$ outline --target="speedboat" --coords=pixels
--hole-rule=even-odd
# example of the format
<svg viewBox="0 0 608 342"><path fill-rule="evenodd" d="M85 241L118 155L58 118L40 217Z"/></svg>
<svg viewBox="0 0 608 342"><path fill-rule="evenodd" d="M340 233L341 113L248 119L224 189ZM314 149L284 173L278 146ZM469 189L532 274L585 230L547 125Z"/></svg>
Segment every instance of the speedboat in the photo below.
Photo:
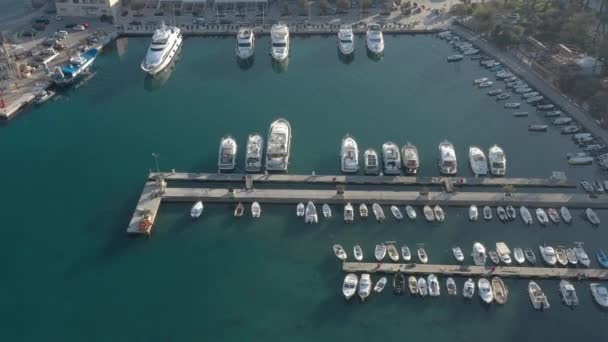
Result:
<svg viewBox="0 0 608 342"><path fill-rule="evenodd" d="M249 172L258 172L262 169L263 140L262 136L258 134L250 134L247 141L246 151L245 166L245 170Z"/></svg>
<svg viewBox="0 0 608 342"><path fill-rule="evenodd" d="M520 103L518 102L508 102L504 104L504 108L511 109L515 109L520 108Z"/></svg>
<svg viewBox="0 0 608 342"><path fill-rule="evenodd" d="M541 256L545 262L546 263L551 266L555 265L557 260L556 256L555 251L552 246L539 246L539 249Z"/></svg>
<svg viewBox="0 0 608 342"><path fill-rule="evenodd" d="M581 245L579 245L573 248L577 258L580 263L586 267L589 267L590 265L591 260L589 258L587 254Z"/></svg>
<svg viewBox="0 0 608 342"><path fill-rule="evenodd" d="M432 222L435 220L435 216L434 215L433 210L430 206L426 205L425 207L424 205L423 211L425 218L428 222Z"/></svg>
<svg viewBox="0 0 608 342"><path fill-rule="evenodd" d="M408 263L411 259L411 253L409 248L407 245L403 245L401 248L402 257L404 261L408 261Z"/></svg>
<svg viewBox="0 0 608 342"><path fill-rule="evenodd" d="M372 24L368 26L366 34L366 45L369 51L375 54L382 54L384 50L384 43L383 34L380 25L376 24Z"/></svg>
<svg viewBox="0 0 608 342"><path fill-rule="evenodd" d="M527 248L524 250L524 254L527 261L531 264L535 264L536 262L536 257L532 249L531 248Z"/></svg>
<svg viewBox="0 0 608 342"><path fill-rule="evenodd" d="M284 119L278 119L271 124L269 130L269 135L267 140L266 163L266 171L287 171L289 162L291 137L291 127L288 121Z"/></svg>
<svg viewBox="0 0 608 342"><path fill-rule="evenodd" d="M239 202L236 206L234 212L234 216L237 217L242 217L244 213L245 208L242 202Z"/></svg>
<svg viewBox="0 0 608 342"><path fill-rule="evenodd" d="M456 55L451 55L447 57L447 61L450 62L454 62L461 61L464 57L464 55L460 54L454 54Z"/></svg>
<svg viewBox="0 0 608 342"><path fill-rule="evenodd" d="M203 205L202 201L197 201L193 206L190 213L192 218L195 219L199 217L202 213L204 208Z"/></svg>
<svg viewBox="0 0 608 342"><path fill-rule="evenodd" d="M453 295L451 296L457 295L457 289L456 284L453 278L452 277L448 277L446 281L446 286L448 295Z"/></svg>
<svg viewBox="0 0 608 342"><path fill-rule="evenodd" d="M425 297L428 293L428 286L426 280L425 281L424 277L420 277L417 281L417 292L423 297Z"/></svg>
<svg viewBox="0 0 608 342"><path fill-rule="evenodd" d="M417 280L415 276L410 276L408 279L408 285L410 292L411 295L415 295L418 294L418 284Z"/></svg>
<svg viewBox="0 0 608 342"><path fill-rule="evenodd" d="M568 263L568 261L565 247L561 247L559 246L555 248L555 251L557 263L558 264L562 266L566 266Z"/></svg>
<svg viewBox="0 0 608 342"><path fill-rule="evenodd" d="M572 221L572 217L570 212L567 207L563 206L560 209L560 213L562 218L565 223L570 224Z"/></svg>
<svg viewBox="0 0 608 342"><path fill-rule="evenodd" d="M596 303L603 307L608 307L608 290L605 286L598 283L591 283L590 285L590 289Z"/></svg>
<svg viewBox="0 0 608 342"><path fill-rule="evenodd" d="M358 161L359 153L358 146L355 140L351 136L347 134L342 140L341 151L340 153L341 157L341 168L342 172L347 173L356 173L359 168Z"/></svg>
<svg viewBox="0 0 608 342"><path fill-rule="evenodd" d="M569 264L573 266L576 266L578 263L578 259L575 252L573 248L566 248L566 256Z"/></svg>
<svg viewBox="0 0 608 342"><path fill-rule="evenodd" d="M510 205L506 207L507 218L511 221L516 219L516 212L513 206Z"/></svg>
<svg viewBox="0 0 608 342"><path fill-rule="evenodd" d="M472 255L474 260L474 264L478 266L482 266L485 265L487 257L485 247L479 242L475 242L473 246L473 250Z"/></svg>
<svg viewBox="0 0 608 342"><path fill-rule="evenodd" d="M483 209L483 216L486 221L488 221L492 219L492 211L491 207L487 206L484 206Z"/></svg>
<svg viewBox="0 0 608 342"><path fill-rule="evenodd" d="M395 144L391 142L385 142L382 147L382 152L384 168L386 174L399 174L401 166L401 158L399 150L399 147Z"/></svg>
<svg viewBox="0 0 608 342"><path fill-rule="evenodd" d="M490 147L488 154L488 158L490 166L490 171L492 175L499 176L504 176L506 172L506 157L502 148L498 145L494 145Z"/></svg>
<svg viewBox="0 0 608 342"><path fill-rule="evenodd" d="M359 281L358 294L362 301L364 301L369 295L371 291L372 285L370 274L364 273L363 273Z"/></svg>
<svg viewBox="0 0 608 342"><path fill-rule="evenodd" d="M277 23L279 24L274 24L271 28L271 43L270 54L274 61L278 62L282 62L286 60L289 55L290 43L290 37L289 30L288 26L282 23Z"/></svg>
<svg viewBox="0 0 608 342"><path fill-rule="evenodd" d="M528 126L528 130L534 132L546 132L548 128L548 125L544 124L531 124Z"/></svg>
<svg viewBox="0 0 608 342"><path fill-rule="evenodd" d="M344 207L344 222L347 223L353 223L354 219L354 210L351 204L352 203L347 203Z"/></svg>
<svg viewBox="0 0 608 342"><path fill-rule="evenodd" d="M380 244L375 246L375 250L374 254L377 261L381 261L385 258L387 251L387 246L384 244Z"/></svg>
<svg viewBox="0 0 608 342"><path fill-rule="evenodd" d="M236 56L242 60L246 60L252 57L255 51L255 37L252 29L247 27L240 27L237 34L236 49Z"/></svg>
<svg viewBox="0 0 608 342"><path fill-rule="evenodd" d="M586 216L589 221L591 224L596 226L600 224L600 220L595 211L590 208L587 208L585 211Z"/></svg>
<svg viewBox="0 0 608 342"><path fill-rule="evenodd" d="M480 278L478 281L479 294L481 298L485 303L490 304L493 300L494 298L491 285L489 281L488 280L484 278Z"/></svg>
<svg viewBox="0 0 608 342"><path fill-rule="evenodd" d="M511 252L506 243L502 242L497 242L496 245L496 251L499 257L500 261L509 266L512 262L510 255Z"/></svg>
<svg viewBox="0 0 608 342"><path fill-rule="evenodd" d="M454 147L449 141L445 140L439 144L439 168L441 173L447 175L453 175L457 173L457 161L455 152Z"/></svg>
<svg viewBox="0 0 608 342"><path fill-rule="evenodd" d="M437 278L434 274L430 274L428 277L429 294L434 297L440 295L440 288L439 283Z"/></svg>
<svg viewBox="0 0 608 342"><path fill-rule="evenodd" d="M472 221L476 221L478 218L478 209L476 205L471 205L469 209L469 220Z"/></svg>
<svg viewBox="0 0 608 342"><path fill-rule="evenodd" d="M542 208L538 208L537 207L536 212L537 219L541 225L547 225L549 221L547 215L543 209Z"/></svg>
<svg viewBox="0 0 608 342"><path fill-rule="evenodd" d="M355 293L357 289L358 283L358 278L356 274L350 273L345 276L343 284L342 291L344 296L347 300L354 296Z"/></svg>
<svg viewBox="0 0 608 342"><path fill-rule="evenodd" d="M479 78L474 80L474 84L479 84L489 81L489 78L485 77L481 78Z"/></svg>
<svg viewBox="0 0 608 342"><path fill-rule="evenodd" d="M486 175L488 172L488 163L485 155L483 151L478 147L474 146L470 146L469 151L469 162L472 170L475 175Z"/></svg>
<svg viewBox="0 0 608 342"><path fill-rule="evenodd" d="M323 204L322 208L323 214L325 218L331 218L332 216L332 214L330 206L327 204Z"/></svg>
<svg viewBox="0 0 608 342"><path fill-rule="evenodd" d="M480 88L487 88L492 86L493 84L493 82L492 81L488 81L486 82L481 83L477 86Z"/></svg>
<svg viewBox="0 0 608 342"><path fill-rule="evenodd" d="M398 271L394 276L393 279L393 293L396 295L401 295L404 293L405 289L405 278L404 274Z"/></svg>
<svg viewBox="0 0 608 342"><path fill-rule="evenodd" d="M369 213L367 205L365 203L361 203L359 207L359 213L361 218L364 219L368 217L369 215Z"/></svg>
<svg viewBox="0 0 608 342"><path fill-rule="evenodd" d="M599 249L596 253L596 258L599 264L604 268L608 268L608 258L605 253L602 249Z"/></svg>
<svg viewBox="0 0 608 342"><path fill-rule="evenodd" d="M417 147L409 142L407 144L402 147L402 161L404 169L407 174L416 174L420 165Z"/></svg>
<svg viewBox="0 0 608 342"><path fill-rule="evenodd" d="M363 254L362 249L359 245L355 245L353 248L353 250L354 256L357 261L362 261L363 259Z"/></svg>
<svg viewBox="0 0 608 342"><path fill-rule="evenodd" d="M160 28L156 30L153 35L151 44L145 57L141 64L141 69L151 75L157 74L167 67L176 56L183 42L182 31L177 27L167 27L163 22Z"/></svg>
<svg viewBox="0 0 608 342"><path fill-rule="evenodd" d="M261 208L260 204L256 201L252 203L251 209L252 217L255 218L259 218L261 215Z"/></svg>
<svg viewBox="0 0 608 342"><path fill-rule="evenodd" d="M433 208L435 219L439 222L444 222L445 218L445 216L444 212L440 206L438 205L437 205Z"/></svg>
<svg viewBox="0 0 608 342"><path fill-rule="evenodd" d="M373 149L367 149L364 153L364 170L365 174L372 174L374 175L379 173L380 172L379 161L377 152Z"/></svg>
<svg viewBox="0 0 608 342"><path fill-rule="evenodd" d="M338 49L344 56L348 56L354 52L354 36L352 28L350 25L342 25L338 32Z"/></svg>
<svg viewBox="0 0 608 342"><path fill-rule="evenodd" d="M508 221L508 219L507 214L505 210L502 206L498 206L497 209L497 214L500 220L500 221L504 223L504 222Z"/></svg>
<svg viewBox="0 0 608 342"><path fill-rule="evenodd" d="M397 220L402 220L403 218L403 216L400 210L397 206L393 205L390 208L393 215Z"/></svg>
<svg viewBox="0 0 608 342"><path fill-rule="evenodd" d="M409 205L408 204L405 208L406 213L408 217L412 220L415 220L417 216L416 210L411 206Z"/></svg>
<svg viewBox="0 0 608 342"><path fill-rule="evenodd" d="M488 253L489 257L493 264L498 265L500 262L500 258L498 254L495 250L490 250Z"/></svg>
<svg viewBox="0 0 608 342"><path fill-rule="evenodd" d="M464 283L463 288L463 297L466 299L470 299L474 296L475 290L475 282L470 278Z"/></svg>
<svg viewBox="0 0 608 342"><path fill-rule="evenodd" d="M383 291L386 286L387 282L387 278L385 277L381 277L374 287L374 292L379 293Z"/></svg>
<svg viewBox="0 0 608 342"><path fill-rule="evenodd" d="M305 205L301 202L297 205L296 209L296 213L298 217L303 217L305 213Z"/></svg>
<svg viewBox="0 0 608 342"><path fill-rule="evenodd" d="M384 212L382 208L379 204L375 203L374 202L372 206L373 212L375 217L378 222L382 222L385 218L385 216Z"/></svg>
<svg viewBox="0 0 608 342"><path fill-rule="evenodd" d="M305 215L305 223L318 223L318 216L316 208L313 202L309 201L306 206Z"/></svg>
<svg viewBox="0 0 608 342"><path fill-rule="evenodd" d="M81 78L86 73L97 57L100 52L98 48L91 48L71 58L67 64L56 67L51 80L58 86L67 86L74 83Z"/></svg>
<svg viewBox="0 0 608 342"><path fill-rule="evenodd" d="M347 255L345 250L343 249L341 245L337 244L334 244L332 248L335 255L341 260L343 260L343 261L347 259Z"/></svg>
<svg viewBox="0 0 608 342"><path fill-rule="evenodd" d="M501 278L497 277L493 277L491 282L493 295L495 300L498 304L505 304L508 298L508 290Z"/></svg>
<svg viewBox="0 0 608 342"><path fill-rule="evenodd" d="M419 247L417 250L418 257L421 263L425 264L428 263L428 256L424 248L423 247Z"/></svg>
<svg viewBox="0 0 608 342"><path fill-rule="evenodd" d="M529 211L525 206L521 206L520 209L520 215L524 223L528 225L532 224L533 220L531 215Z"/></svg>
<svg viewBox="0 0 608 342"><path fill-rule="evenodd" d="M534 309L539 310L544 310L550 307L546 296L536 282L530 281L528 286L528 290L531 301Z"/></svg>
<svg viewBox="0 0 608 342"><path fill-rule="evenodd" d="M57 93L53 92L55 91L42 89L36 96L34 102L36 104L41 104L47 101L51 98Z"/></svg>
<svg viewBox="0 0 608 342"><path fill-rule="evenodd" d="M553 223L557 224L560 222L560 218L558 213L557 212L554 208L549 208L547 211L548 215L550 219Z"/></svg>
<svg viewBox="0 0 608 342"><path fill-rule="evenodd" d="M517 263L521 265L522 264L525 262L525 257L524 253L522 249L518 247L517 247L513 249L514 257L514 258Z"/></svg>
<svg viewBox="0 0 608 342"><path fill-rule="evenodd" d="M393 244L389 244L387 247L387 252L391 260L396 262L399 261L399 254L396 248Z"/></svg>
<svg viewBox="0 0 608 342"><path fill-rule="evenodd" d="M452 248L453 255L455 259L459 262L463 262L464 260L464 255L460 247L456 246Z"/></svg>
<svg viewBox="0 0 608 342"><path fill-rule="evenodd" d="M502 93L503 91L503 89L493 89L495 90L491 90L487 92L487 95L490 96L496 96Z"/></svg>
<svg viewBox="0 0 608 342"><path fill-rule="evenodd" d="M236 164L237 146L236 142L233 138L229 136L224 136L221 140L219 148L218 157L218 170L234 170Z"/></svg>

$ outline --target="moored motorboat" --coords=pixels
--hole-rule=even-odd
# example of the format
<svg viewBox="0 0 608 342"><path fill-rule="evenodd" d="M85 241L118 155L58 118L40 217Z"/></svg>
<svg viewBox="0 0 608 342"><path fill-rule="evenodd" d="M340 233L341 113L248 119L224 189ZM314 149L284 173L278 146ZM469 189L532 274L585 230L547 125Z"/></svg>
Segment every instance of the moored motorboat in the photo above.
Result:
<svg viewBox="0 0 608 342"><path fill-rule="evenodd" d="M600 224L600 220L599 218L593 209L589 208L588 207L585 211L586 216L588 220L591 224L596 226Z"/></svg>
<svg viewBox="0 0 608 342"><path fill-rule="evenodd" d="M347 203L344 207L344 222L347 223L353 223L354 219L354 210L351 204L352 203Z"/></svg>
<svg viewBox="0 0 608 342"><path fill-rule="evenodd" d="M405 291L405 275L401 272L398 271L393 277L393 293L396 295L402 295Z"/></svg>
<svg viewBox="0 0 608 342"><path fill-rule="evenodd" d="M402 160L404 169L407 174L417 174L418 169L420 165L418 151L415 145L408 142L402 147Z"/></svg>
<svg viewBox="0 0 608 342"><path fill-rule="evenodd" d="M506 156L503 149L498 145L494 145L489 148L488 154L488 158L490 167L490 171L492 175L499 176L504 176L506 173L506 169L507 163Z"/></svg>
<svg viewBox="0 0 608 342"><path fill-rule="evenodd" d="M362 249L359 245L355 245L353 248L353 252L354 258L358 261L362 261L363 259L363 253Z"/></svg>
<svg viewBox="0 0 608 342"><path fill-rule="evenodd" d="M494 299L498 304L505 304L508 298L508 290L501 278L497 277L493 277L491 282Z"/></svg>
<svg viewBox="0 0 608 342"><path fill-rule="evenodd" d="M486 175L488 172L488 162L484 153L480 147L474 146L469 146L469 160L470 166L474 174L478 176L482 175Z"/></svg>
<svg viewBox="0 0 608 342"><path fill-rule="evenodd" d="M497 242L496 245L496 253L498 254L500 261L509 266L512 262L510 255L511 252L506 243L502 242Z"/></svg>
<svg viewBox="0 0 608 342"><path fill-rule="evenodd" d="M539 246L539 250L542 258L545 263L552 266L556 264L557 260L556 256L555 251L552 246Z"/></svg>
<svg viewBox="0 0 608 342"><path fill-rule="evenodd" d="M566 256L569 264L573 266L577 265L578 263L578 259L575 252L573 248L566 248Z"/></svg>
<svg viewBox="0 0 608 342"><path fill-rule="evenodd" d="M459 262L463 262L464 260L464 255L460 247L458 246L456 246L452 248L453 255L455 259Z"/></svg>
<svg viewBox="0 0 608 342"><path fill-rule="evenodd" d="M481 298L485 303L490 304L493 300L494 298L491 286L490 281L484 278L479 278L478 283L479 294Z"/></svg>
<svg viewBox="0 0 608 342"><path fill-rule="evenodd" d="M572 221L572 217L570 212L567 207L563 206L560 209L560 213L562 218L565 223L570 224Z"/></svg>
<svg viewBox="0 0 608 342"><path fill-rule="evenodd" d="M378 55L383 53L384 49L384 43L383 34L380 25L376 24L372 24L368 26L366 34L366 45L368 50L372 53Z"/></svg>
<svg viewBox="0 0 608 342"><path fill-rule="evenodd" d="M289 163L291 139L291 127L288 121L284 119L278 119L270 125L269 134L267 141L266 162L265 166L267 171L287 171Z"/></svg>
<svg viewBox="0 0 608 342"><path fill-rule="evenodd" d="M536 257L532 249L531 248L527 248L524 250L524 254L527 261L531 264L535 264L536 262Z"/></svg>
<svg viewBox="0 0 608 342"><path fill-rule="evenodd" d="M434 274L430 274L427 279L428 279L427 284L428 282L429 294L430 296L435 297L440 295L440 288L439 283L437 278Z"/></svg>
<svg viewBox="0 0 608 342"><path fill-rule="evenodd" d="M261 135L257 134L252 134L248 136L246 151L245 167L246 171L251 172L259 172L262 167L263 139Z"/></svg>
<svg viewBox="0 0 608 342"><path fill-rule="evenodd" d="M559 284L560 293L564 304L571 307L576 306L579 304L578 296L577 295L576 290L572 283L564 279L562 279Z"/></svg>
<svg viewBox="0 0 608 342"><path fill-rule="evenodd" d="M408 279L408 285L410 293L410 294L414 295L418 294L418 285L417 280L415 276L410 276Z"/></svg>
<svg viewBox="0 0 608 342"><path fill-rule="evenodd" d="M581 244L579 244L579 245L573 248L573 249L580 264L584 265L585 267L589 267L591 261L586 252L583 248Z"/></svg>
<svg viewBox="0 0 608 342"><path fill-rule="evenodd" d="M364 301L369 295L371 291L372 285L372 283L370 275L366 273L363 273L359 281L358 294L362 301Z"/></svg>
<svg viewBox="0 0 608 342"><path fill-rule="evenodd" d="M359 213L361 218L364 219L368 217L369 215L369 213L367 205L365 203L361 203L359 207Z"/></svg>
<svg viewBox="0 0 608 342"><path fill-rule="evenodd" d="M343 261L347 259L347 255L346 252L342 247L342 246L338 244L334 244L332 248L334 253L336 257Z"/></svg>
<svg viewBox="0 0 608 342"><path fill-rule="evenodd" d="M374 149L367 149L364 153L364 170L365 174L374 174L372 175L378 174L380 170L378 154L377 153Z"/></svg>
<svg viewBox="0 0 608 342"><path fill-rule="evenodd" d="M304 203L301 202L297 205L296 209L296 213L298 217L303 217L305 213L305 207Z"/></svg>
<svg viewBox="0 0 608 342"><path fill-rule="evenodd" d="M436 205L433 209L434 215L437 221L440 222L444 222L445 220L445 214L442 208L438 205Z"/></svg>
<svg viewBox="0 0 608 342"><path fill-rule="evenodd" d="M489 78L485 77L481 78L479 78L474 80L474 84L479 84L489 81Z"/></svg>
<svg viewBox="0 0 608 342"><path fill-rule="evenodd" d="M428 293L428 288L426 280L425 281L424 277L420 277L417 281L417 291L420 296L425 297Z"/></svg>
<svg viewBox="0 0 608 342"><path fill-rule="evenodd" d="M166 68L177 55L183 41L182 33L179 27L168 27L162 22L161 27L154 31L151 44L145 57L141 64L141 69L150 75L156 75Z"/></svg>
<svg viewBox="0 0 608 342"><path fill-rule="evenodd" d="M608 257L602 249L599 249L596 253L596 258L601 267L606 268L608 268Z"/></svg>
<svg viewBox="0 0 608 342"><path fill-rule="evenodd" d="M531 215L529 211L525 206L521 206L520 209L520 215L522 219L525 224L529 225L533 223L533 220Z"/></svg>
<svg viewBox="0 0 608 342"><path fill-rule="evenodd" d="M435 220L435 216L434 215L433 210L430 206L426 205L425 207L424 205L423 211L425 218L428 222L432 222Z"/></svg>
<svg viewBox="0 0 608 342"><path fill-rule="evenodd" d="M286 60L289 56L290 44L290 35L288 26L282 23L277 23L272 26L270 34L271 36L271 41L270 54L274 61L278 62L282 62Z"/></svg>
<svg viewBox="0 0 608 342"><path fill-rule="evenodd" d="M387 251L387 246L384 244L379 244L375 246L375 250L374 254L377 261L381 261L385 258Z"/></svg>
<svg viewBox="0 0 608 342"><path fill-rule="evenodd" d="M235 52L237 57L242 60L246 60L252 57L255 51L255 37L252 29L248 27L240 27L237 33L237 36Z"/></svg>
<svg viewBox="0 0 608 342"><path fill-rule="evenodd" d="M478 209L476 205L471 205L469 208L469 220L472 221L477 221L478 217Z"/></svg>
<svg viewBox="0 0 608 342"><path fill-rule="evenodd" d="M502 206L498 206L497 209L497 214L500 220L500 221L504 223L504 222L508 221L508 219L507 214L505 210Z"/></svg>
<svg viewBox="0 0 608 342"><path fill-rule="evenodd" d="M338 48L340 52L345 56L351 55L354 51L355 46L354 45L354 36L352 28L350 25L342 25L339 30L337 35L338 41Z"/></svg>
<svg viewBox="0 0 608 342"><path fill-rule="evenodd" d="M38 105L43 103L47 101L53 97L56 93L55 91L42 89L36 96L34 100L34 103Z"/></svg>
<svg viewBox="0 0 608 342"><path fill-rule="evenodd" d="M378 204L373 202L372 209L375 217L378 222L383 222L384 218L385 220L385 215L383 210L381 206Z"/></svg>
<svg viewBox="0 0 608 342"><path fill-rule="evenodd" d="M547 211L547 213L550 219L554 224L558 224L560 222L560 218L558 213L556 212L558 211L553 208L549 208Z"/></svg>
<svg viewBox="0 0 608 342"><path fill-rule="evenodd" d="M385 277L381 277L378 281L374 287L374 292L379 293L383 291L386 286L387 282L387 278Z"/></svg>
<svg viewBox="0 0 608 342"><path fill-rule="evenodd" d="M534 309L539 310L544 310L549 308L550 306L546 296L536 282L530 281L528 286L528 290L531 301Z"/></svg>
<svg viewBox="0 0 608 342"><path fill-rule="evenodd" d="M411 259L411 252L408 246L407 245L403 245L401 248L401 252L403 260L409 262Z"/></svg>
<svg viewBox="0 0 608 342"><path fill-rule="evenodd" d="M218 168L221 172L223 170L225 171L234 170L236 165L237 145L235 140L230 136L226 136L221 139L219 148L218 157Z"/></svg>
<svg viewBox="0 0 608 342"><path fill-rule="evenodd" d="M190 213L192 218L194 219L198 218L202 214L204 207L202 201L197 201L193 206Z"/></svg>
<svg viewBox="0 0 608 342"><path fill-rule="evenodd" d="M475 282L470 278L464 283L463 288L463 297L466 299L470 299L474 296L475 292Z"/></svg>
<svg viewBox="0 0 608 342"><path fill-rule="evenodd" d="M395 218L395 219L399 220L399 221L403 219L403 215L398 207L394 205L393 204L390 208L392 213Z"/></svg>
<svg viewBox="0 0 608 342"><path fill-rule="evenodd" d="M261 208L260 204L256 201L252 203L251 209L251 213L253 218L259 218L261 215Z"/></svg>
<svg viewBox="0 0 608 342"><path fill-rule="evenodd" d="M391 142L385 142L382 147L382 152L384 171L387 174L399 174L401 167L401 158L399 148L395 143Z"/></svg>
<svg viewBox="0 0 608 342"><path fill-rule="evenodd" d="M541 208L537 208L536 211L536 213L537 219L542 226L547 225L549 222L549 220L545 211Z"/></svg>
<svg viewBox="0 0 608 342"><path fill-rule="evenodd" d="M412 220L415 220L417 216L416 210L411 206L409 205L408 204L405 208L406 213L408 217Z"/></svg>
<svg viewBox="0 0 608 342"><path fill-rule="evenodd" d="M452 277L448 277L446 281L446 286L448 295L454 296L457 295L457 288L456 283Z"/></svg>
<svg viewBox="0 0 608 342"><path fill-rule="evenodd" d="M548 128L548 125L542 124L530 124L528 127L528 131L537 132L546 132Z"/></svg>
<svg viewBox="0 0 608 342"><path fill-rule="evenodd" d="M236 217L241 217L243 216L245 207L244 206L242 202L240 202L235 206L234 215Z"/></svg>
<svg viewBox="0 0 608 342"><path fill-rule="evenodd" d="M504 104L504 108L509 109L515 109L520 108L520 103L518 102L508 102Z"/></svg>
<svg viewBox="0 0 608 342"><path fill-rule="evenodd" d="M517 215L516 216L516 212L513 206L509 205L510 206L507 206L505 210L506 210L508 220L512 221L516 219Z"/></svg>
<svg viewBox="0 0 608 342"><path fill-rule="evenodd" d="M487 206L484 206L483 209L483 216L486 221L488 221L492 219L492 211L491 207Z"/></svg>
<svg viewBox="0 0 608 342"><path fill-rule="evenodd" d="M475 242L473 246L473 248L472 255L474 260L474 264L478 266L482 266L485 265L487 257L485 247L479 242Z"/></svg>
<svg viewBox="0 0 608 342"><path fill-rule="evenodd" d="M345 276L343 283L342 290L344 296L347 300L353 297L355 293L357 290L358 282L358 278L356 274L350 273Z"/></svg>
<svg viewBox="0 0 608 342"><path fill-rule="evenodd" d="M438 148L439 150L439 158L438 156L439 163L439 168L441 173L447 175L453 175L457 173L457 160L456 155L453 144L446 140L445 140L440 143Z"/></svg>
<svg viewBox="0 0 608 342"><path fill-rule="evenodd" d="M341 168L342 172L347 173L356 173L359 168L359 151L357 143L351 136L347 134L342 140L341 149L340 156L341 154Z"/></svg>
<svg viewBox="0 0 608 342"><path fill-rule="evenodd" d="M488 255L493 264L498 265L500 262L500 258L498 254L495 250L490 250L488 253Z"/></svg>
<svg viewBox="0 0 608 342"><path fill-rule="evenodd" d="M517 263L521 265L522 264L525 262L525 258L524 253L522 249L518 247L517 247L513 249L514 259Z"/></svg>
<svg viewBox="0 0 608 342"><path fill-rule="evenodd" d="M418 257L421 263L425 264L428 263L428 256L424 248L423 247L419 247L417 250Z"/></svg>
<svg viewBox="0 0 608 342"><path fill-rule="evenodd" d="M305 223L318 223L318 216L316 208L313 202L309 201L306 206L305 213Z"/></svg>
<svg viewBox="0 0 608 342"><path fill-rule="evenodd" d="M568 263L568 261L565 247L564 247L559 246L555 248L555 252L557 263L555 264L558 264L562 266L566 266Z"/></svg>
<svg viewBox="0 0 608 342"><path fill-rule="evenodd" d="M323 214L325 218L331 218L332 216L332 212L330 206L327 204L323 204L322 208Z"/></svg>
<svg viewBox="0 0 608 342"><path fill-rule="evenodd" d="M590 289L593 297L597 304L605 308L608 307L608 290L605 286L598 283L591 283L590 285Z"/></svg>
<svg viewBox="0 0 608 342"><path fill-rule="evenodd" d="M390 259L395 262L399 261L399 254L396 248L393 244L389 244L388 246L387 244L387 252L388 254Z"/></svg>

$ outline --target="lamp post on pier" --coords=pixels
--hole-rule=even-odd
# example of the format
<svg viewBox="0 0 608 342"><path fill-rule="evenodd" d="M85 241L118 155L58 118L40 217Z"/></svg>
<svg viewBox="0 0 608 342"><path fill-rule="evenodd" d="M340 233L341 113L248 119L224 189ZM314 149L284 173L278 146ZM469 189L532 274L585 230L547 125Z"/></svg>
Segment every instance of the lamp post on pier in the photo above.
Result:
<svg viewBox="0 0 608 342"><path fill-rule="evenodd" d="M158 161L159 153L152 153L152 157L153 156L155 160L156 172L159 173L160 173Z"/></svg>

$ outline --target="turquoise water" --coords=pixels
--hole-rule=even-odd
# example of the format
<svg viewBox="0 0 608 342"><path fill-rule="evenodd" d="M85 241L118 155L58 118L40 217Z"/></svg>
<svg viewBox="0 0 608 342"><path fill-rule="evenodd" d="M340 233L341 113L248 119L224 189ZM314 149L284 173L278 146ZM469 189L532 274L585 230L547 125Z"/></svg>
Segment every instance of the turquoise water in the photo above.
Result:
<svg viewBox="0 0 608 342"><path fill-rule="evenodd" d="M207 205L203 217L194 223L188 217L189 205L167 204L162 206L151 239L129 238L124 233L147 174L155 166L151 153L158 152L162 170L215 172L217 148L220 137L229 132L243 146L250 131L265 134L272 119L285 116L294 128L291 173L337 173L339 144L345 132L355 136L362 150L372 146L379 150L383 142L392 140L401 145L410 140L418 146L422 159L421 175L437 175L436 147L446 137L456 145L461 175L470 175L465 156L471 143L486 148L497 142L507 151L509 176L547 177L552 170L565 170L570 178L599 177L596 167L568 168L563 155L575 146L554 129L546 134L529 134L525 127L541 117L516 119L471 84L473 79L490 75L473 61L445 64L445 57L453 52L444 42L428 36L387 37L385 58L375 62L366 56L362 39L358 39L355 59L348 65L338 59L334 38L295 38L287 71L273 68L267 54L268 38L258 38L256 61L248 70L238 66L233 57L233 39L187 39L179 63L163 84L154 84L138 69L149 39L120 40L120 49L107 50L95 63L96 77L53 102L26 112L0 129L3 189L0 199L2 242L0 253L5 266L0 297L3 340L123 341L280 340L389 340L423 338L431 341L489 339L497 341L530 341L539 338L561 341L582 336L605 341L607 314L594 304L585 281L575 283L582 303L575 311L560 305L557 281L540 281L553 307L542 314L532 311L524 281L506 280L510 293L507 305L484 307L476 297L470 304L445 296L434 300L392 296L390 289L363 304L343 301L340 291L343 275L330 247L341 242L350 252L354 243L360 243L370 261L375 243L390 240L411 245L424 244L433 263L452 262L450 247L460 244L468 256L474 241L505 241L512 247L534 247L543 242L558 245L584 240L587 252L608 248L606 228L593 229L576 214L575 225L544 228L520 224L468 223L466 209L448 208L445 224L388 221L381 225L371 221L345 226L338 217L311 227L296 219L294 206L263 206L263 219L232 219L232 209L222 205ZM457 280L460 291L464 279Z"/></svg>
<svg viewBox="0 0 608 342"><path fill-rule="evenodd" d="M8 18L11 18L26 12L26 8L31 8L31 4L24 0L2 0L0 3L0 20Z"/></svg>

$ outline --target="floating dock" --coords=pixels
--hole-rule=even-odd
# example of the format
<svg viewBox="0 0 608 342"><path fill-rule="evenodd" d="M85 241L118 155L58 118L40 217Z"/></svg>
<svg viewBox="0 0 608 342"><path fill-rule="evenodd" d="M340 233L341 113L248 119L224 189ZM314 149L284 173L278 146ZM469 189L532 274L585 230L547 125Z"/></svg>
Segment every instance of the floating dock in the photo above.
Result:
<svg viewBox="0 0 608 342"><path fill-rule="evenodd" d="M559 268L531 267L486 266L452 265L412 264L382 263L372 263L344 262L342 268L344 272L353 273L387 273L391 274L399 271L406 274L420 275L431 274L450 276L473 277L490 277L497 276L509 278L565 279L608 280L608 269Z"/></svg>
<svg viewBox="0 0 608 342"><path fill-rule="evenodd" d="M127 233L132 234L143 234L148 235L151 233L151 229L154 223L161 201L161 196L159 192L159 185L155 182L147 182L144 187L130 222L127 228ZM151 224L143 229L140 225L142 221L147 214Z"/></svg>

